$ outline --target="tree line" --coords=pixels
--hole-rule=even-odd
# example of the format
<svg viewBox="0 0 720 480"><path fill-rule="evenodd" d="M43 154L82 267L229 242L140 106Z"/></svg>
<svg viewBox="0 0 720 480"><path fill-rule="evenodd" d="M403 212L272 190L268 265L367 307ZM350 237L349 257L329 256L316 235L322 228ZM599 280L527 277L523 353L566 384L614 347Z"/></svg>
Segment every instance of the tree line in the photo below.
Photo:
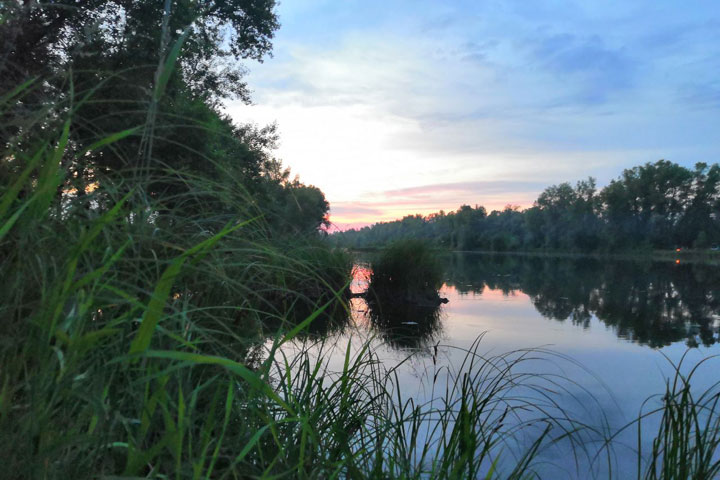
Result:
<svg viewBox="0 0 720 480"><path fill-rule="evenodd" d="M593 252L646 249L707 248L720 243L720 165L697 163L692 170L665 159L628 169L602 189L598 189L592 176L573 185L567 182L545 188L531 207L523 210L509 205L504 210L488 212L483 206L463 205L454 212L441 211L427 216L411 215L395 221L378 223L363 228L334 233L332 237L337 244L351 248L378 247L401 238L422 238L449 249L506 251L521 250L551 250Z"/></svg>

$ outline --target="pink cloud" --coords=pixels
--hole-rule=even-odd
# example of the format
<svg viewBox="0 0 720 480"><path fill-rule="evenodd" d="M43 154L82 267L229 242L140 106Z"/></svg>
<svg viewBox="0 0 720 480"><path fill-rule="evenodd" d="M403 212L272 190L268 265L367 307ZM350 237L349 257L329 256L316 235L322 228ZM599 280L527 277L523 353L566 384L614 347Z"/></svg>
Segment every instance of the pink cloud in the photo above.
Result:
<svg viewBox="0 0 720 480"><path fill-rule="evenodd" d="M331 220L335 225L335 230L345 230L351 228L358 228L381 221L391 221L407 215L420 214L424 216L440 211L455 211L461 204L481 205L490 210L502 210L507 204L518 205L523 208L531 206L539 193L546 185L536 182L500 181L478 181L428 185L372 193L367 195L368 200L357 202L336 202L331 205Z"/></svg>

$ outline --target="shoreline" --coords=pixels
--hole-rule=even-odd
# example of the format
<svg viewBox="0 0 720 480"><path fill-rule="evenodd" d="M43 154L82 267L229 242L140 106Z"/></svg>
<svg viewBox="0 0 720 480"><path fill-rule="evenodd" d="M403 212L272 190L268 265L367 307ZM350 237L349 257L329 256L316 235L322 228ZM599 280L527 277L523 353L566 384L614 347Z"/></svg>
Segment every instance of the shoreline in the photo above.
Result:
<svg viewBox="0 0 720 480"><path fill-rule="evenodd" d="M688 263L702 263L720 265L720 251L710 250L696 250L684 249L680 251L672 250L628 251L615 253L607 252L574 252L552 251L504 251L482 250L449 250L437 248L444 253L456 253L486 255L502 255L536 257L581 258L586 257L599 259L657 261L677 261L681 260ZM369 253L380 251L383 247L366 247L362 248L348 248L347 251Z"/></svg>

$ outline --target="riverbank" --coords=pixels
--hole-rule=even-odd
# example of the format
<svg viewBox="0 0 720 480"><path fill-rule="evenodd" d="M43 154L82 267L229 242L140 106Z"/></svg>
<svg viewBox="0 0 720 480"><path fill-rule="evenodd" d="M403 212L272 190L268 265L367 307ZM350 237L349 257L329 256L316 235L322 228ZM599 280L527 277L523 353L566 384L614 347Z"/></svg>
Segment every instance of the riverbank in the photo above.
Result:
<svg viewBox="0 0 720 480"><path fill-rule="evenodd" d="M577 258L585 257L602 259L623 260L666 261L681 261L695 263L720 264L720 251L708 249L652 250L634 250L622 252L575 252L540 250L531 251L505 251L483 250L451 250L438 247L439 251L450 253L462 253L492 255L504 255L538 257ZM351 251L365 253L372 253L381 251L383 247L366 247L349 249Z"/></svg>
<svg viewBox="0 0 720 480"><path fill-rule="evenodd" d="M643 250L613 253L609 252L573 252L551 251L507 251L503 252L484 250L469 251L463 250L450 251L454 253L464 253L494 255L506 255L565 258L580 258L587 257L601 259L624 260L667 261L675 261L680 260L686 262L699 263L720 264L720 251L706 250L695 250L683 249L679 251L675 250L657 250L647 251Z"/></svg>

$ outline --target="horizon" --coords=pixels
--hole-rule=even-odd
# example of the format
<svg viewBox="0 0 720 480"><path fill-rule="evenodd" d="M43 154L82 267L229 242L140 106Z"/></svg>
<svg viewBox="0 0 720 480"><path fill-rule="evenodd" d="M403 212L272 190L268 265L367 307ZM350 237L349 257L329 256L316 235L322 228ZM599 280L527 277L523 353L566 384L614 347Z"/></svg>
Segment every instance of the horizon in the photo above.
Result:
<svg viewBox="0 0 720 480"><path fill-rule="evenodd" d="M464 204L485 206L489 211L513 204L527 209L546 186L594 177L602 187L626 168L665 159L690 168L697 162L715 163L720 155L720 140L713 129L720 123L720 84L715 77L720 65L720 3L705 0L689 8L678 3L659 5L653 2L588 2L561 0L531 5L521 1L459 2L447 6L429 2L332 2L317 0L297 4L283 3L276 8L282 25L274 41L274 56L263 63L249 62L248 84L253 93L253 105L227 101L225 110L236 122L277 123L281 141L276 155L307 183L322 189L331 206L330 219L338 229L455 209Z"/></svg>

